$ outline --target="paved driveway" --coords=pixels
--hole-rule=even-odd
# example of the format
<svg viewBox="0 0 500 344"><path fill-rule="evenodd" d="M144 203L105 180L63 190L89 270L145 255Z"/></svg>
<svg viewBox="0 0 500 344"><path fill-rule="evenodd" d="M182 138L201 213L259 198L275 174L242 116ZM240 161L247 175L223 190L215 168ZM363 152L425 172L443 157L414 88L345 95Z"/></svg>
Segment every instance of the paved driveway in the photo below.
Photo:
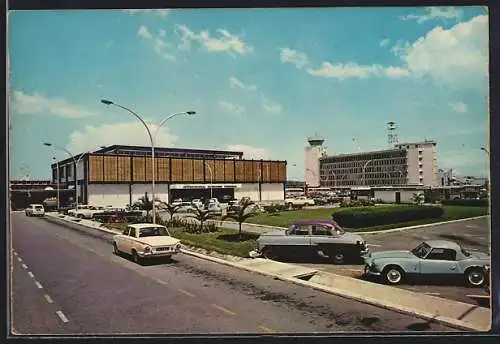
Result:
<svg viewBox="0 0 500 344"><path fill-rule="evenodd" d="M465 248L472 251L476 250L483 252L490 253L490 227L488 218L470 220L403 231L363 235L368 244L370 249L375 252L389 250L404 250L411 249L418 245L422 241L430 239L445 239L454 241L459 243ZM436 283L431 285L427 284L402 285L401 288L469 303L485 306L487 293L481 288L471 288L461 285L449 285L444 282L441 284ZM315 264L305 263L301 265L319 268L321 270L358 278L362 275L363 265L347 265Z"/></svg>

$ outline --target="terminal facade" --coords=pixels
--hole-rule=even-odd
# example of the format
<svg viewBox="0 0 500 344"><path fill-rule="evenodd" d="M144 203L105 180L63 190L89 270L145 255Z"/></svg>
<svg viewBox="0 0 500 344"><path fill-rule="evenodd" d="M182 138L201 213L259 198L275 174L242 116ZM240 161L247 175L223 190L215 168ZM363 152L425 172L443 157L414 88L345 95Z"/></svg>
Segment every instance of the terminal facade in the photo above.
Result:
<svg viewBox="0 0 500 344"><path fill-rule="evenodd" d="M286 161L254 160L243 159L243 152L176 148L155 148L155 197L161 201L168 202L180 198L187 201L196 198L207 198L215 197L220 200L247 197L255 201L279 201L285 199ZM151 147L114 145L89 153L82 153L74 156L77 166L72 158L59 161L51 165L53 181L68 185L74 184L80 202L95 205L104 205L123 206L134 203L147 192L150 196L152 191L152 166ZM75 169L78 175L75 180Z"/></svg>

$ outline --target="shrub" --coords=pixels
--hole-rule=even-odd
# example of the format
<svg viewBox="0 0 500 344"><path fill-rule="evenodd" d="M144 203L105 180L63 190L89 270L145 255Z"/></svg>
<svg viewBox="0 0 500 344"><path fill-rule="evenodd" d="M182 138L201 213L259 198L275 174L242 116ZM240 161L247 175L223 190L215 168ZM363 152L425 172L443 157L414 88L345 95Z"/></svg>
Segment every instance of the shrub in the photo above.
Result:
<svg viewBox="0 0 500 344"><path fill-rule="evenodd" d="M443 207L433 206L414 206L400 206L387 208L385 207L361 207L350 209L346 209L340 210L332 214L332 218L342 226L349 228L359 228L398 223L433 218L439 218L443 215L444 211Z"/></svg>
<svg viewBox="0 0 500 344"><path fill-rule="evenodd" d="M456 199L452 200L443 200L441 203L444 205L450 205L471 206L475 206L488 207L489 205L489 200L487 199L478 199L480 200L474 199Z"/></svg>

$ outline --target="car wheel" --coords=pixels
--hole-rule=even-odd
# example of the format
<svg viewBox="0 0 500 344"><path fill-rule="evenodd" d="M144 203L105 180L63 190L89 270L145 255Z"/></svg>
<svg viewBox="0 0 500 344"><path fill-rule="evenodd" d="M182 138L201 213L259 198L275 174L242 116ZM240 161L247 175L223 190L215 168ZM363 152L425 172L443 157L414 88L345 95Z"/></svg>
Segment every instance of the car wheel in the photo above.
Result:
<svg viewBox="0 0 500 344"><path fill-rule="evenodd" d="M113 253L116 255L120 255L120 251L118 249L116 242L113 242Z"/></svg>
<svg viewBox="0 0 500 344"><path fill-rule="evenodd" d="M484 284L485 280L485 276L483 271L480 269L471 269L466 272L466 280L467 284L473 287L480 287Z"/></svg>
<svg viewBox="0 0 500 344"><path fill-rule="evenodd" d="M331 257L331 260L333 264L339 265L344 263L345 259L345 257L343 253L341 252L334 252Z"/></svg>
<svg viewBox="0 0 500 344"><path fill-rule="evenodd" d="M383 275L384 279L387 284L394 285L400 284L403 280L404 277L404 273L401 268L393 266L388 268L384 270Z"/></svg>
<svg viewBox="0 0 500 344"><path fill-rule="evenodd" d="M263 249L262 254L264 258L272 260L276 260L278 257L278 256L275 251L275 250L269 247L267 247Z"/></svg>
<svg viewBox="0 0 500 344"><path fill-rule="evenodd" d="M140 257L134 249L132 252L132 257L134 262L137 264L141 265L142 261Z"/></svg>

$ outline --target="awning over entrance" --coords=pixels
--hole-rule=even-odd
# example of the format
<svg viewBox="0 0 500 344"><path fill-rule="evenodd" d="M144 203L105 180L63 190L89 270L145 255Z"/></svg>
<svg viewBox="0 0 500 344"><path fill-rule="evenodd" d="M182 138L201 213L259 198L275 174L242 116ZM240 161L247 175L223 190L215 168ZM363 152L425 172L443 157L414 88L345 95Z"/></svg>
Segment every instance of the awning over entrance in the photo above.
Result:
<svg viewBox="0 0 500 344"><path fill-rule="evenodd" d="M238 188L242 186L242 184L172 184L174 185L170 185L170 189L214 189L227 188L231 189Z"/></svg>

